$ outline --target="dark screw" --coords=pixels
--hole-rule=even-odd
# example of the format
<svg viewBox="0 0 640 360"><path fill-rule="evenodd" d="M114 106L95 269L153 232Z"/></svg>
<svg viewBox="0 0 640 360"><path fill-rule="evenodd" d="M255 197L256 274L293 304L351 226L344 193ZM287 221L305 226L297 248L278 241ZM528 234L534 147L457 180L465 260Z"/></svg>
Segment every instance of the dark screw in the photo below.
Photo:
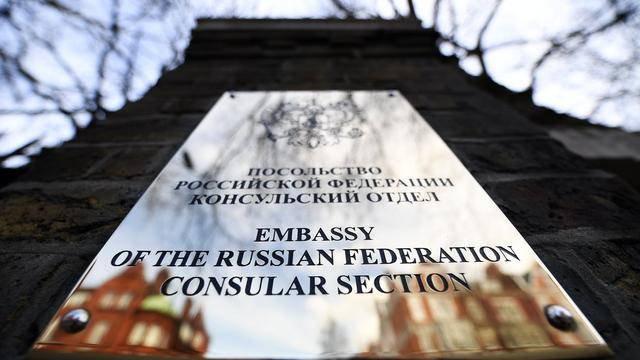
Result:
<svg viewBox="0 0 640 360"><path fill-rule="evenodd" d="M558 305L548 305L544 307L544 312L547 319L552 326L560 330L567 331L572 331L576 329L577 325L574 317L569 310L562 306Z"/></svg>
<svg viewBox="0 0 640 360"><path fill-rule="evenodd" d="M82 331L87 325L90 319L90 313L84 309L80 308L71 310L64 315L61 320L60 326L65 332L70 333L76 333Z"/></svg>

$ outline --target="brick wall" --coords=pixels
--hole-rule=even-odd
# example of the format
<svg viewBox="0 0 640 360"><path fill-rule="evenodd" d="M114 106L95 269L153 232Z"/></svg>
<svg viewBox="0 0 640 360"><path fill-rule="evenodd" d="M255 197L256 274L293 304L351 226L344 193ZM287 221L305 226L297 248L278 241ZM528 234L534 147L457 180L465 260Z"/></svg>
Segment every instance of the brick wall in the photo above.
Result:
<svg viewBox="0 0 640 360"><path fill-rule="evenodd" d="M440 57L435 48L435 35L410 22L214 21L199 24L183 65L164 76L144 98L81 131L74 140L58 148L44 151L29 167L0 190L0 273L4 282L0 299L0 358L14 358L25 352L100 248L173 153L223 92L230 90L399 89L450 146L517 227L620 358L634 358L640 351L640 195L613 175L588 168L585 162L565 149L508 104L485 91L461 72L454 61ZM287 31L283 26L294 26L296 31Z"/></svg>

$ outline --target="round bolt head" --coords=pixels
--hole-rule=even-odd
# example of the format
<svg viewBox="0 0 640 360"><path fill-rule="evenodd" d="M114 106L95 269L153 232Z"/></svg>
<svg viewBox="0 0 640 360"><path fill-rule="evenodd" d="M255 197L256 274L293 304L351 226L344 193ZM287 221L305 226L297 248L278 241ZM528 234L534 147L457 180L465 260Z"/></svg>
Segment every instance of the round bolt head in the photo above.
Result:
<svg viewBox="0 0 640 360"><path fill-rule="evenodd" d="M68 311L61 319L60 326L65 332L70 333L76 333L82 331L87 325L90 319L90 313L85 309L80 308Z"/></svg>
<svg viewBox="0 0 640 360"><path fill-rule="evenodd" d="M544 311L546 317L549 323L554 327L560 330L567 331L572 331L577 328L577 324L574 317L569 310L562 306L553 304L545 306Z"/></svg>

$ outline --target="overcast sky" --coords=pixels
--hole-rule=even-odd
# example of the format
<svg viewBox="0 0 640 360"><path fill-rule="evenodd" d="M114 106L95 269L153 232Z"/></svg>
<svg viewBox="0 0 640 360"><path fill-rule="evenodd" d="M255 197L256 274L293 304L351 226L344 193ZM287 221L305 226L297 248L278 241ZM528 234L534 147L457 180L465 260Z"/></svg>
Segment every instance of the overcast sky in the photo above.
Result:
<svg viewBox="0 0 640 360"><path fill-rule="evenodd" d="M5 18L0 18L0 49L6 53L18 54L22 40L26 50L22 56L22 65L43 84L59 87L58 93L68 108L74 109L73 120L79 128L85 126L91 121L90 112L81 110L84 99L74 87L74 81L80 79L86 89L100 88L101 92L101 106L110 111L118 110L129 100L139 99L159 78L162 67L174 60L174 45L180 52L188 43L188 34L196 16L274 18L323 18L339 14L329 0L286 1L282 0L206 1L188 1L189 6L171 10L164 16L141 16L158 9L143 2L121 2L119 18L125 30L118 40L125 52L137 41L140 46L133 57L134 73L130 86L123 95L123 75L128 64L125 59L116 55L109 57L103 82L96 75L102 45L91 32L81 30L69 16L35 7L12 9L12 23L25 24L25 28L17 32ZM633 26L614 28L590 40L580 51L553 57L536 72L533 97L536 104L609 126L617 126L634 131L640 130L640 120L636 114L640 113L640 64L629 61L640 52L637 14ZM532 81L531 68L535 62L550 46L550 40L582 27L595 26L608 19L607 0L504 0L486 32L483 44L488 46L515 41L523 44L502 47L487 53L485 58L487 72L497 82L515 91L520 91L529 87ZM49 103L33 93L23 81L9 81L0 73L0 157L37 138L41 142L27 151L36 154L41 147L55 146L73 137L76 131L69 118L59 112ZM455 33L457 42L468 47L475 46L478 32L494 4L493 0L455 0L444 2L437 28L445 33L451 30L453 9L458 27ZM61 1L99 24L110 25L111 1ZM388 19L394 16L394 11L389 0L354 1L360 8L359 17L366 17L373 13ZM461 57L460 65L468 73L476 75L481 71L478 58L466 56L449 43L440 44L441 53ZM433 26L433 0L416 0L416 12L426 28ZM4 161L5 166L21 166L28 162L27 156L17 156ZM59 55L58 60L36 36L30 36L29 31L48 39ZM401 14L408 13L407 1L391 0ZM61 67L60 58L75 73L72 77ZM610 99L597 108L598 100L604 97Z"/></svg>

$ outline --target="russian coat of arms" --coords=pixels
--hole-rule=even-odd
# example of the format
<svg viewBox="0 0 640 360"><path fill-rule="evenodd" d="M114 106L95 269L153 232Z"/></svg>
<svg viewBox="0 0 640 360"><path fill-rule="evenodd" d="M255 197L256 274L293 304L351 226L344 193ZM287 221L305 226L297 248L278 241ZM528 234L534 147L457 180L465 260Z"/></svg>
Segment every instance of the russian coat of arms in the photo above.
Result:
<svg viewBox="0 0 640 360"><path fill-rule="evenodd" d="M296 102L282 102L276 106L263 111L259 121L265 126L268 138L274 142L280 139L285 139L289 145L302 146L309 148L338 144L342 138L353 139L363 136L363 131L357 126L362 120L356 107L351 101L342 101L321 105L312 100L306 103Z"/></svg>

